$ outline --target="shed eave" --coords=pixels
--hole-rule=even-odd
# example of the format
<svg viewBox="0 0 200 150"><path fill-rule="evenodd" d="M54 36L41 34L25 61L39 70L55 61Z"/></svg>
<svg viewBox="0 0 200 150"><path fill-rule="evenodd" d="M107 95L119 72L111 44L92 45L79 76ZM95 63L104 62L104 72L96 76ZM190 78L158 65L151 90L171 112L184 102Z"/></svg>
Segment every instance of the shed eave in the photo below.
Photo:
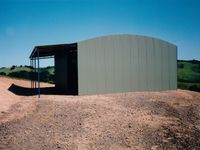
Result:
<svg viewBox="0 0 200 150"><path fill-rule="evenodd" d="M72 50L76 50L77 48L77 43L72 43L70 44L63 44L51 45L35 46L29 58L32 59L32 58L36 58L37 56L37 50L41 51L40 52L40 57L45 57L52 56L59 53L63 53L64 51L64 53Z"/></svg>

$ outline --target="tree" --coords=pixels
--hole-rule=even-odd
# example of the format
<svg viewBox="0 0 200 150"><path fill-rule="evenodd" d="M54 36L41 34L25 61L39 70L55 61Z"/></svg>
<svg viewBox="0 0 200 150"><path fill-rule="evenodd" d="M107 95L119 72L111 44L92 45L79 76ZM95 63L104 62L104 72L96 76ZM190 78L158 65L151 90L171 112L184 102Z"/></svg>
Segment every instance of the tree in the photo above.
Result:
<svg viewBox="0 0 200 150"><path fill-rule="evenodd" d="M4 72L0 72L0 75L6 76L6 73Z"/></svg>
<svg viewBox="0 0 200 150"><path fill-rule="evenodd" d="M9 69L11 70L14 70L16 66L15 65L11 65L13 66Z"/></svg>
<svg viewBox="0 0 200 150"><path fill-rule="evenodd" d="M184 68L184 64L180 63L179 65L178 63L178 68Z"/></svg>

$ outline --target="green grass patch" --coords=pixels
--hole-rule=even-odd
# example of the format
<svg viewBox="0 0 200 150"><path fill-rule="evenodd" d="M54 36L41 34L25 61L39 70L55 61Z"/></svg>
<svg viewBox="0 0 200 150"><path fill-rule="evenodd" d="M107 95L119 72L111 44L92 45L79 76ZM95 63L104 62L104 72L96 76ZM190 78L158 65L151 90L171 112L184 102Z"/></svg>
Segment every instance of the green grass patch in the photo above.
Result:
<svg viewBox="0 0 200 150"><path fill-rule="evenodd" d="M189 62L178 62L178 68L177 73L178 81L181 82L196 83L200 83L200 62L199 64L195 63L192 63L191 61Z"/></svg>
<svg viewBox="0 0 200 150"><path fill-rule="evenodd" d="M179 60L178 63L177 74L178 84L178 88L183 89L195 91L200 91L200 61L194 60L187 61L183 60Z"/></svg>

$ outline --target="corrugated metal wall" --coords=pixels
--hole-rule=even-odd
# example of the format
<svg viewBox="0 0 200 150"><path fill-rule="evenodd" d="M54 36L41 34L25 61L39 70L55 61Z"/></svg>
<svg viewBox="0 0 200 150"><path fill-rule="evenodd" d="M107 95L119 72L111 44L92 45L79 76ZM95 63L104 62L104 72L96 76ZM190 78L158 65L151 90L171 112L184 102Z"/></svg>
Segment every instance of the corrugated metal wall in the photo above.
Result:
<svg viewBox="0 0 200 150"><path fill-rule="evenodd" d="M101 37L81 42L78 43L78 87L79 95L96 94L111 93L120 92L143 91L175 90L177 87L177 79L176 75L177 63L177 50L176 46L164 41L157 39L143 36L125 35L115 35L109 36Z"/></svg>

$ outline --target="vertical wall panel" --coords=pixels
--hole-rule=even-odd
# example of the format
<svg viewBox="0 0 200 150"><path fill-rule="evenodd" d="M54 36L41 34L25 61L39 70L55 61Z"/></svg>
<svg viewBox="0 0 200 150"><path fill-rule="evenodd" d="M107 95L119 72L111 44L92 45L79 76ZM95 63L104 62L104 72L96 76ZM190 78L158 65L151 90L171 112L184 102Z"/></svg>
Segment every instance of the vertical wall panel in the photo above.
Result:
<svg viewBox="0 0 200 150"><path fill-rule="evenodd" d="M168 57L169 71L169 88L172 89L173 89L173 71L174 73L173 69L173 64L174 66L173 62L174 63L172 59L173 59L173 48L172 50L170 45L168 45L168 49L169 53L168 51Z"/></svg>
<svg viewBox="0 0 200 150"><path fill-rule="evenodd" d="M131 53L130 58L131 56L131 65L130 70L131 74L130 72L131 76L131 91L137 91L137 90L139 86L139 65L138 67L139 61L139 54L138 43L137 45L138 41L138 38L134 37L133 38L129 38L131 43L130 46Z"/></svg>
<svg viewBox="0 0 200 150"><path fill-rule="evenodd" d="M177 56L178 58L177 54L178 55L177 47L175 45L174 47L175 51L174 60L173 58L174 63L175 64L176 64L175 66L174 64L174 70L175 71L174 76L175 82L173 82L174 84L175 89L177 89Z"/></svg>
<svg viewBox="0 0 200 150"><path fill-rule="evenodd" d="M97 82L97 91L99 91L99 93L103 93L105 89L105 81L106 83L105 74L105 69L104 54L104 49L102 49L101 44L102 46L101 41L103 39L99 39L99 41L95 41L96 47L94 49L96 52L96 57L97 55L95 62L96 60L96 66L95 70L96 68Z"/></svg>
<svg viewBox="0 0 200 150"><path fill-rule="evenodd" d="M109 91L113 92L117 91L117 86L116 86L117 84L116 79L117 81L116 74L116 66L115 68L117 60L115 56L116 56L116 50L113 48L109 48L111 47L108 45L112 45L112 47L114 47L114 45L112 41L112 39L113 38L109 37L109 40L107 44L108 44L107 47L107 49L109 49L111 57L110 56L111 61L110 59L112 66L110 67L112 67L109 71L109 72L111 76L112 77L110 77L112 81L112 85L110 85L109 89L110 87Z"/></svg>
<svg viewBox="0 0 200 150"><path fill-rule="evenodd" d="M168 90L169 88L169 84L168 71L169 73L168 68L168 48L166 43L164 41L162 44L162 60L163 58L162 65L163 79L163 90Z"/></svg>
<svg viewBox="0 0 200 150"><path fill-rule="evenodd" d="M162 57L161 45L160 41L154 39L154 44L155 56L154 60L155 58L155 74L154 74L156 78L156 83L155 83L157 91L158 90L162 90L162 60L163 62Z"/></svg>
<svg viewBox="0 0 200 150"><path fill-rule="evenodd" d="M114 86L116 92L117 92L121 91L122 79L121 81L122 75L122 68L120 58L121 60L120 56L121 58L120 54L121 55L120 53L121 51L118 46L118 41L116 37L116 40L111 39L111 43L112 43L110 46L113 46L114 52L115 50L114 57L115 59L114 64L114 68L115 72L114 73L114 79L115 85L114 83L115 88ZM112 47L108 47L110 48Z"/></svg>
<svg viewBox="0 0 200 150"><path fill-rule="evenodd" d="M157 60L156 56L155 45L154 40L155 39L151 38L152 44L152 59L151 57L152 61L152 65L153 69L151 69L151 74L153 78L152 77L153 81L152 80L153 84L153 88L152 86L153 91L159 90L159 88L157 88L156 81L157 81L156 70L156 60Z"/></svg>
<svg viewBox="0 0 200 150"><path fill-rule="evenodd" d="M147 90L150 91L154 90L155 88L154 78L155 72L155 67L153 62L155 61L154 58L154 54L153 39L151 38L145 38L146 44L147 60L146 68L147 72Z"/></svg>
<svg viewBox="0 0 200 150"><path fill-rule="evenodd" d="M151 44L149 40L149 38L144 38L145 42L145 46L146 52L145 50L146 54L146 61L145 66L146 74L145 78L147 79L146 82L146 91L149 91L150 89L151 76L150 75L150 69L152 69L151 66L151 57L150 44Z"/></svg>
<svg viewBox="0 0 200 150"><path fill-rule="evenodd" d="M173 81L171 81L172 85L172 89L177 89L177 47L173 45L169 45L171 48L170 47L171 51L171 56L170 61L172 62L171 67L171 77L170 78L172 79L169 79Z"/></svg>
<svg viewBox="0 0 200 150"><path fill-rule="evenodd" d="M79 95L94 94L111 93L118 92L141 91L156 91L165 90L176 89L176 46L170 44L166 42L156 39L142 36L124 35L117 35L113 36L109 36L101 37L81 42L78 43L78 80Z"/></svg>
<svg viewBox="0 0 200 150"><path fill-rule="evenodd" d="M106 93L113 92L109 90L113 88L111 88L113 84L112 75L113 69L112 71L113 67L112 62L113 62L112 53L112 49L109 48L109 44L110 40L108 37L108 40L105 41L104 39L104 45L102 45L102 49L104 49L105 65L105 92L103 93Z"/></svg>
<svg viewBox="0 0 200 150"><path fill-rule="evenodd" d="M83 94L83 95L88 93L88 90L87 92L89 82L86 80L88 80L87 76L88 78L88 73L89 67L87 61L88 63L88 48L86 47L87 43L86 41L85 44L81 45L81 49L80 50L80 46L77 52L78 56L78 84L79 90L78 88L79 94L81 94L79 93Z"/></svg>
<svg viewBox="0 0 200 150"><path fill-rule="evenodd" d="M160 69L161 73L161 78L162 76L161 85L162 83L161 89L164 90L166 89L165 74L166 76L165 60L166 62L165 55L165 47L163 43L161 41L160 43L161 57L161 71Z"/></svg>
<svg viewBox="0 0 200 150"><path fill-rule="evenodd" d="M130 44L128 38L129 40L128 36L123 37L125 38L121 37L119 39L120 47L122 54L121 56L123 57L121 58L123 71L122 72L123 74L122 83L123 81L122 92L125 91L130 91L131 86L130 85L130 67L131 63L130 58Z"/></svg>
<svg viewBox="0 0 200 150"><path fill-rule="evenodd" d="M96 52L93 48L96 46L95 43L91 43L91 45L92 46L88 47L88 53L89 59L87 59L88 65L89 65L88 70L89 68L88 72L92 75L87 77L89 77L88 80L90 81L88 85L88 92L91 93L96 93L98 91L97 88L96 83L97 85L96 70ZM89 87L93 87L94 88L89 88Z"/></svg>
<svg viewBox="0 0 200 150"><path fill-rule="evenodd" d="M147 62L147 57L145 38L143 37L138 37L138 41L139 53L139 65L138 63L139 67L139 91L143 91L145 90L146 92L147 88L147 75L148 77L146 68Z"/></svg>

